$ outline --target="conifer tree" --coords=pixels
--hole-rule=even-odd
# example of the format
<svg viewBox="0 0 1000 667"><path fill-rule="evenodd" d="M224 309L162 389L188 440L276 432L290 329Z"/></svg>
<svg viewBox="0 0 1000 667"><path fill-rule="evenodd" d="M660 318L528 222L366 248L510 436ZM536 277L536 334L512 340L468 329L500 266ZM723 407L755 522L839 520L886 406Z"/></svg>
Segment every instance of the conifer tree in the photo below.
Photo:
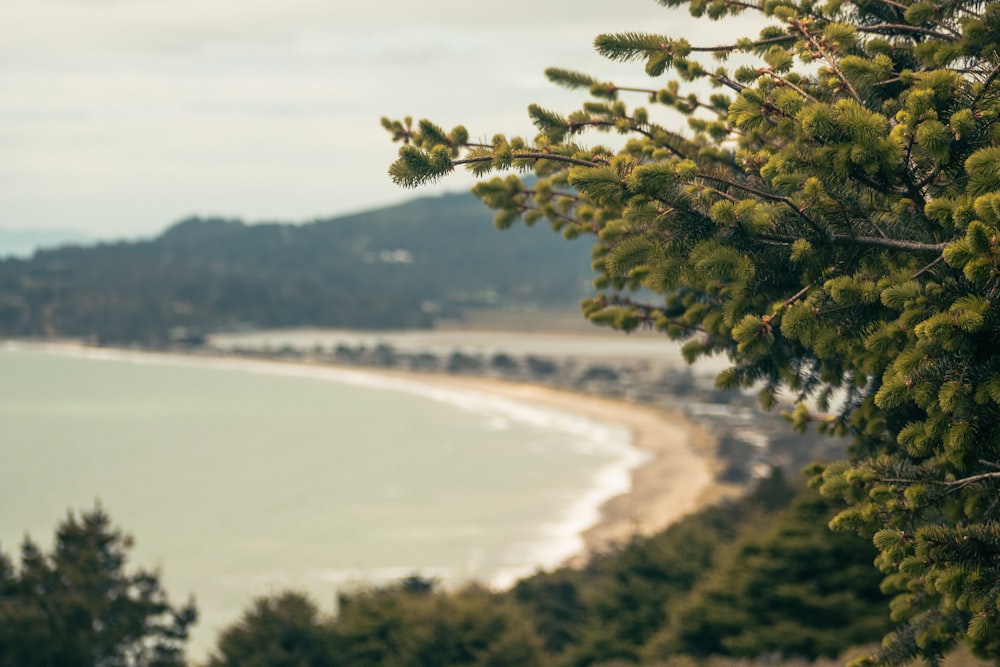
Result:
<svg viewBox="0 0 1000 667"><path fill-rule="evenodd" d="M389 174L400 186L415 187L464 166L476 174L510 173L475 185L474 192L495 211L498 228L544 220L567 237L591 235L598 294L582 304L589 320L628 332L645 325L683 342L688 359L725 353L733 364L717 379L720 387L757 387L764 406L775 407L781 390L796 398L788 417L800 430L810 426L854 438L849 461L811 468L812 480L825 494L850 504L831 524L872 536L898 628L870 661L898 665L920 655L933 663L963 637L982 655L1000 660L1000 128L1000 3L908 0L658 0L710 21L757 15L767 23L760 33L727 43L693 44L682 37L639 32L600 35L595 40L596 51L615 61L643 63L648 84L623 86L557 67L546 71L552 83L590 93L580 110L566 114L530 105L538 135L473 141L464 126L447 131L427 120L382 120L402 149ZM584 141L588 131L616 132L626 137L618 149ZM655 301L636 297L638 288L658 295ZM517 174L530 172L537 178L527 183ZM669 110L687 116L687 128Z"/></svg>
<svg viewBox="0 0 1000 667"><path fill-rule="evenodd" d="M8 556L0 552L0 667L19 667L29 665L56 665L70 667L181 667L185 664L183 652L189 628L197 617L193 601L181 607L170 604L156 572L126 568L132 538L113 526L107 513L99 507L75 517L72 513L58 526L52 550L47 554L26 537L21 549L20 567L16 569Z"/></svg>

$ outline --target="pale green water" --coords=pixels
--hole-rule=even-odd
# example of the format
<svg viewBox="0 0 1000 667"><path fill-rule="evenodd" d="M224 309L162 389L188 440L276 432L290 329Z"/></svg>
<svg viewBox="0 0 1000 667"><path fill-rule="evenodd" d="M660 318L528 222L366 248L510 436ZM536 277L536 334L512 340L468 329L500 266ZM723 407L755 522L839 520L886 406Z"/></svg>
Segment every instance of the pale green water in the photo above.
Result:
<svg viewBox="0 0 1000 667"><path fill-rule="evenodd" d="M627 486L628 470L638 460L625 432L578 418L476 394L456 394L370 375L247 362L213 362L123 353L90 353L86 356L9 346L0 351L0 550L15 554L25 531L46 545L56 523L70 509L89 509L98 498L117 523L136 536L135 563L159 565L173 600L195 594L202 616L194 641L195 655L203 654L219 628L234 620L255 595L290 588L306 590L328 611L338 586L386 580L418 571L450 581L472 578L503 582L540 564L553 564L579 548L577 532L596 517L598 503Z"/></svg>

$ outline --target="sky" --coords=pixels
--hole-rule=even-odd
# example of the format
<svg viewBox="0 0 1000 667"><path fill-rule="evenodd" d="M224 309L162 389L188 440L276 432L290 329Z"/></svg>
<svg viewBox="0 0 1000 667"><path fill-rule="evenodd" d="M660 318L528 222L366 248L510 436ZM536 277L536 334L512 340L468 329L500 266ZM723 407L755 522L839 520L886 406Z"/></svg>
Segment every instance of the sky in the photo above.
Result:
<svg viewBox="0 0 1000 667"><path fill-rule="evenodd" d="M432 187L404 191L391 183L386 172L398 149L380 125L381 116L428 118L447 128L463 123L475 139L499 133L534 135L525 109L533 102L568 113L585 101L584 92L559 89L545 80L544 68L558 66L584 71L621 84L651 85L639 64L608 63L593 51L593 38L602 32L639 31L684 36L696 43L714 43L719 25L690 18L684 10L665 9L652 0L427 0L406 3L367 0L0 0L0 230L67 230L98 238L149 237L184 217L217 215L255 221L299 222L375 208L434 192L464 190L472 181L467 175L454 175Z"/></svg>

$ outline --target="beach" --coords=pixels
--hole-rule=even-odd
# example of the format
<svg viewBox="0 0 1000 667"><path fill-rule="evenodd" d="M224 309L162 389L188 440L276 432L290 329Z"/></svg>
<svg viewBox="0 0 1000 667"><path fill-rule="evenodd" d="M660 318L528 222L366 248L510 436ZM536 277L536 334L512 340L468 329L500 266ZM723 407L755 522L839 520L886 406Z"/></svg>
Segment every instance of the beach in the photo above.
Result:
<svg viewBox="0 0 1000 667"><path fill-rule="evenodd" d="M594 421L627 429L632 435L632 445L646 455L646 460L632 471L630 488L624 493L610 498L600 507L600 520L582 532L584 551L570 559L568 564L578 566L584 565L591 555L600 553L635 536L646 536L656 533L685 516L722 499L739 493L739 487L716 482L717 463L714 454L714 436L708 429L679 412L659 409L622 400L581 394L534 384L526 384L485 377L413 373L374 370L370 372L417 380L453 390L486 393L519 402L581 415Z"/></svg>
<svg viewBox="0 0 1000 667"><path fill-rule="evenodd" d="M713 434L681 413L616 399L484 376L346 366L305 360L282 361L208 351L162 352L25 342L4 344L6 371L19 391L8 396L5 432L10 443L25 443L24 448L8 447L5 508L19 508L1 523L1 544L16 544L25 532L45 538L57 517L99 498L121 525L136 535L135 561L163 568L165 585L180 596L196 593L201 620L192 639L192 652L208 651L217 632L237 618L254 596L290 588L306 591L319 602L332 600L340 589L387 582L417 571L450 585L475 580L501 591L538 569L585 565L589 558L637 535L650 535L734 490L719 484ZM393 406L393 418L382 420L399 435L384 441L336 422L337 407L360 400ZM417 441L419 423L438 424L450 432L412 448L399 443Z"/></svg>
<svg viewBox="0 0 1000 667"><path fill-rule="evenodd" d="M175 363L221 367L267 373L320 376L362 386L378 386L388 382L397 389L419 393L437 392L451 402L456 395L473 394L581 417L591 422L627 430L639 457L629 472L629 484L619 486L625 491L602 496L600 507L579 533L581 549L562 562L576 566L584 565L591 555L600 553L633 537L651 535L703 507L741 492L737 485L719 483L717 478L721 463L715 458L715 438L710 430L679 411L667 410L619 399L579 393L565 389L486 376L352 366L304 361L278 361L249 356L214 353L156 352L95 348L73 343L32 343L26 344L29 348L92 358Z"/></svg>
<svg viewBox="0 0 1000 667"><path fill-rule="evenodd" d="M331 366L385 375L454 390L484 393L523 403L579 415L594 421L626 428L632 435L632 445L644 455L645 462L632 469L629 490L602 502L599 520L582 533L585 549L570 561L579 566L588 556L634 536L654 534L682 517L712 503L741 494L744 486L719 481L724 464L716 457L716 436L703 424L681 412L570 389L481 374L459 374L436 371L414 371L363 365L342 366L335 362ZM540 354L548 358L596 363L609 359L626 363L653 359L669 368L688 369L677 347L667 345L660 337L611 335L591 328L560 332L531 332L484 329L437 330L430 332L370 333L332 330L277 330L218 337L219 351L246 349L331 349L342 342L362 349L380 342L404 353L430 351L444 358L456 349L486 356L500 352L516 355ZM711 378L725 365L725 361L701 361L698 372Z"/></svg>

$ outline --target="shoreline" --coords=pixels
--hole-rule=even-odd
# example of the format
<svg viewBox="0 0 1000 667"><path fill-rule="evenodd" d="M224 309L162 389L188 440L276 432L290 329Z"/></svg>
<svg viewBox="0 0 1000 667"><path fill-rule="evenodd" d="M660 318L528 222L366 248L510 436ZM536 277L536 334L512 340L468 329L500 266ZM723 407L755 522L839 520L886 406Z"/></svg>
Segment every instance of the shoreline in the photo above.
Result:
<svg viewBox="0 0 1000 667"><path fill-rule="evenodd" d="M631 470L629 490L605 500L598 509L600 518L580 534L584 544L584 550L568 559L565 564L576 567L584 566L590 558L634 537L655 534L684 517L716 502L738 495L742 490L739 486L718 481L717 472L721 465L714 453L715 437L709 429L679 412L633 403L622 399L590 395L540 385L507 381L495 378L373 369L374 373L411 380L417 379L443 388L483 393L582 416L602 424L624 428L630 432L632 446L649 458Z"/></svg>
<svg viewBox="0 0 1000 667"><path fill-rule="evenodd" d="M563 560L561 564L580 568L593 557L637 536L647 536L660 531L683 517L718 501L738 495L743 490L739 485L723 483L717 479L722 463L715 454L716 438L709 428L676 411L631 402L626 399L575 392L571 390L486 376L413 371L390 368L357 367L341 364L267 359L245 354L228 354L215 351L165 351L94 347L74 342L6 341L17 347L95 357L140 360L156 357L251 370L256 368L327 370L345 377L358 376L391 379L446 391L480 394L540 408L555 410L629 431L631 446L645 457L644 461L630 470L628 490L605 499L596 509L597 520L578 533L583 549Z"/></svg>

